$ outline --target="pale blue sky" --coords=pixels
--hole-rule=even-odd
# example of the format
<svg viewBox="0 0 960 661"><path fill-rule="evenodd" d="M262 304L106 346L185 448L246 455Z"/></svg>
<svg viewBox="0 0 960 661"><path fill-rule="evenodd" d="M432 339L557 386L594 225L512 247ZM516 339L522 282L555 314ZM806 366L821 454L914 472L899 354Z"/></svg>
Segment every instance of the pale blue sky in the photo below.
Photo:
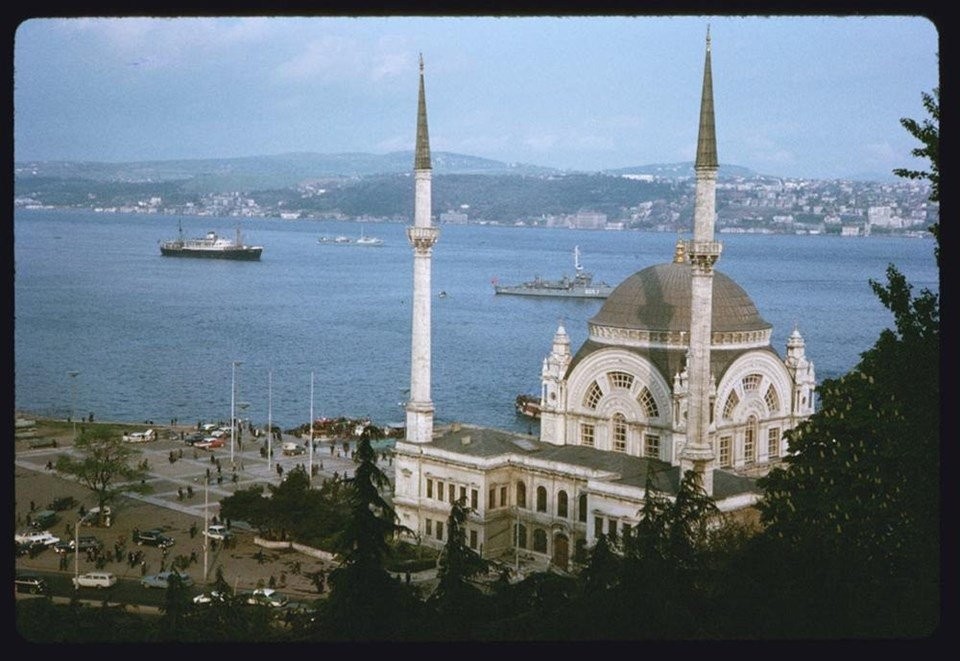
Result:
<svg viewBox="0 0 960 661"><path fill-rule="evenodd" d="M761 173L823 178L888 173L895 167L920 165L909 154L918 143L898 124L901 117L926 118L920 95L938 86L938 35L935 25L923 17L662 17L641 17L121 18L32 19L18 26L14 46L15 160L136 161L264 155L296 151L381 153L412 149L415 129L418 51L424 55L431 144L434 151L450 151L506 161L587 171L694 159L707 23L711 25L718 150L721 163L748 167Z"/></svg>

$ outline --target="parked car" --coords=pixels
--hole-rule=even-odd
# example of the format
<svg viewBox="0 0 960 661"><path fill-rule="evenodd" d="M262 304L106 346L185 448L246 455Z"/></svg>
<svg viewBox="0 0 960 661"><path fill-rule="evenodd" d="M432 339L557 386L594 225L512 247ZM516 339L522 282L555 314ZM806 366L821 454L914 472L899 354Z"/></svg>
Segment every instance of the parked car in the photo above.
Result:
<svg viewBox="0 0 960 661"><path fill-rule="evenodd" d="M282 454L286 456L294 456L306 453L306 448L297 442L283 442L282 449Z"/></svg>
<svg viewBox="0 0 960 661"><path fill-rule="evenodd" d="M91 508L81 517L80 524L86 526L98 526L102 522L105 527L109 527L111 524L112 509L108 506L104 506L104 515L102 521L100 515L100 508L96 506Z"/></svg>
<svg viewBox="0 0 960 661"><path fill-rule="evenodd" d="M195 583L189 575L174 571L166 571L143 577L140 582L143 587L148 588L168 588L173 575L179 576L182 585L186 587L192 586Z"/></svg>
<svg viewBox="0 0 960 661"><path fill-rule="evenodd" d="M103 548L103 542L94 536L89 535L83 536L79 536L79 549L81 552L94 551L98 551ZM54 550L59 553L64 553L73 552L76 545L74 539L62 540L54 545Z"/></svg>
<svg viewBox="0 0 960 661"><path fill-rule="evenodd" d="M221 438L211 437L206 437L202 440L194 443L194 447L204 449L210 449L221 448L224 446L224 442Z"/></svg>
<svg viewBox="0 0 960 661"><path fill-rule="evenodd" d="M25 544L51 546L60 541L60 538L55 536L48 531L39 531L31 530L21 532L15 534L15 541L19 544Z"/></svg>
<svg viewBox="0 0 960 661"><path fill-rule="evenodd" d="M215 603L224 603L229 596L214 590L208 593L202 593L193 597L193 604L204 605Z"/></svg>
<svg viewBox="0 0 960 661"><path fill-rule="evenodd" d="M36 574L22 572L16 574L15 581L15 589L17 593L40 594L48 593L48 586L44 578Z"/></svg>
<svg viewBox="0 0 960 661"><path fill-rule="evenodd" d="M200 432L194 432L184 436L185 443L191 445L201 441L207 436Z"/></svg>
<svg viewBox="0 0 960 661"><path fill-rule="evenodd" d="M59 517L56 511L50 510L43 510L35 512L32 516L32 520L31 527L36 530L41 531L45 530L54 525L58 521Z"/></svg>
<svg viewBox="0 0 960 661"><path fill-rule="evenodd" d="M258 588L251 593L247 599L247 604L254 605L263 605L280 608L286 606L289 601L288 597L274 589L268 588Z"/></svg>
<svg viewBox="0 0 960 661"><path fill-rule="evenodd" d="M73 578L72 581L75 587L93 587L99 589L108 588L114 586L117 582L117 578L113 573L98 571L85 573Z"/></svg>
<svg viewBox="0 0 960 661"><path fill-rule="evenodd" d="M203 534L209 538L212 539L223 541L232 536L232 532L223 525L210 525Z"/></svg>
<svg viewBox="0 0 960 661"><path fill-rule="evenodd" d="M166 548L172 546L175 541L172 537L165 535L160 529L151 529L146 531L134 531L133 540L137 545L145 545L154 546L160 548Z"/></svg>

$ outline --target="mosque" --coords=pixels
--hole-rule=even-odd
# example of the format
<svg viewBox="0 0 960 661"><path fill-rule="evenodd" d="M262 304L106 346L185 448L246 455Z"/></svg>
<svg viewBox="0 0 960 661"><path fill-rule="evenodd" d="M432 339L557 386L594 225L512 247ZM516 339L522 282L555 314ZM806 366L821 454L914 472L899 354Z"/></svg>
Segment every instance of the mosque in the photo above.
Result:
<svg viewBox="0 0 960 661"><path fill-rule="evenodd" d="M667 499L676 494L683 473L697 471L706 490L721 511L736 512L755 505L760 495L755 483L787 450L784 433L814 413L815 374L798 329L789 336L783 360L771 345L772 326L762 318L748 294L729 277L714 269L723 249L714 237L717 161L710 38L708 30L695 167L696 191L692 240L679 242L670 261L639 270L617 286L588 324L588 339L574 352L564 326L558 327L542 368L540 437L458 423L435 428L430 389L431 365L430 258L440 232L431 222L431 170L422 58L420 72L414 176L415 198L414 224L406 230L414 255L414 280L410 398L406 405L406 436L396 443L394 505L400 520L422 544L439 548L446 542L445 527L452 503L462 498L470 510L466 524L466 543L486 558L519 559L567 570L577 549L590 548L600 534L618 534L638 523L648 478Z"/></svg>

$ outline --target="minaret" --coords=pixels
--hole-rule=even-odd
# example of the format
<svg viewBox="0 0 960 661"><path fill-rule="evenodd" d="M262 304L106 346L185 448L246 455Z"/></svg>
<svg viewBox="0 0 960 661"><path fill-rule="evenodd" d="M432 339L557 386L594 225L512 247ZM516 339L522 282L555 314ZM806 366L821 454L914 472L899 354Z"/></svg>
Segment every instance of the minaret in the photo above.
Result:
<svg viewBox="0 0 960 661"><path fill-rule="evenodd" d="M415 192L414 225L407 228L407 236L414 252L414 284L413 301L410 398L406 406L406 440L413 443L426 443L432 441L434 408L431 398L431 258L432 248L438 238L439 230L431 225L431 182L432 172L427 124L422 54L420 60L418 111L414 168Z"/></svg>
<svg viewBox="0 0 960 661"><path fill-rule="evenodd" d="M540 441L560 445L565 445L566 389L564 379L572 359L570 338L561 322L554 336L551 353L544 359L541 374L541 408Z"/></svg>
<svg viewBox="0 0 960 661"><path fill-rule="evenodd" d="M718 167L713 103L710 35L708 26L697 152L695 164L696 186L693 239L686 246L686 258L692 268L692 286L690 342L688 368L689 376L687 432L685 445L681 453L681 471L695 470L701 473L703 487L709 495L713 494L712 474L714 461L714 451L710 433L711 413L711 394L714 385L711 370L712 302L714 265L720 255L722 247L714 238L716 179Z"/></svg>

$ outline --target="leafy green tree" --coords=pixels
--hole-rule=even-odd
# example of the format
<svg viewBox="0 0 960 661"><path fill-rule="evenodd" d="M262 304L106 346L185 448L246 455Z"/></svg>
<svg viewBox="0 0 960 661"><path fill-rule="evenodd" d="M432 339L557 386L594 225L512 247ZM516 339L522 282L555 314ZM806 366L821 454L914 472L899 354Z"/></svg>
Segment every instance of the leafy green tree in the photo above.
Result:
<svg viewBox="0 0 960 661"><path fill-rule="evenodd" d="M92 491L97 499L101 519L105 516L106 506L115 499L118 494L124 491L147 491L150 487L140 482L147 476L147 471L131 462L140 455L139 450L124 442L120 435L105 428L95 426L83 431L74 444L74 450L78 457L62 454L58 456L55 466L58 472L75 476L80 483Z"/></svg>
<svg viewBox="0 0 960 661"><path fill-rule="evenodd" d="M920 122L910 118L901 118L900 123L907 131L921 142L922 146L913 149L911 154L916 157L925 159L929 161L929 170L914 170L906 168L898 168L893 171L897 176L912 179L927 179L931 185L930 201L939 202L939 186L940 182L939 157L940 91L938 87L933 89L932 94L922 93L923 106L931 117ZM929 228L937 240L937 247L935 251L938 267L940 263L940 253L939 244L940 238L939 221Z"/></svg>
<svg viewBox="0 0 960 661"><path fill-rule="evenodd" d="M773 471L760 482L766 494L760 506L765 537L760 547L765 555L793 567L802 578L782 576L777 590L781 599L789 599L798 618L782 622L780 630L792 635L848 636L853 635L928 635L939 620L940 323L938 294L925 289L915 296L905 277L892 265L888 266L886 286L871 280L871 287L894 317L894 328L885 330L848 375L821 384L819 411L788 434L789 448L784 467ZM925 144L913 153L931 158L930 172L897 170L903 176L929 179L933 185L932 200L939 198L939 91L923 99L936 124L902 119L902 124ZM939 226L933 226L936 256L939 265Z"/></svg>

